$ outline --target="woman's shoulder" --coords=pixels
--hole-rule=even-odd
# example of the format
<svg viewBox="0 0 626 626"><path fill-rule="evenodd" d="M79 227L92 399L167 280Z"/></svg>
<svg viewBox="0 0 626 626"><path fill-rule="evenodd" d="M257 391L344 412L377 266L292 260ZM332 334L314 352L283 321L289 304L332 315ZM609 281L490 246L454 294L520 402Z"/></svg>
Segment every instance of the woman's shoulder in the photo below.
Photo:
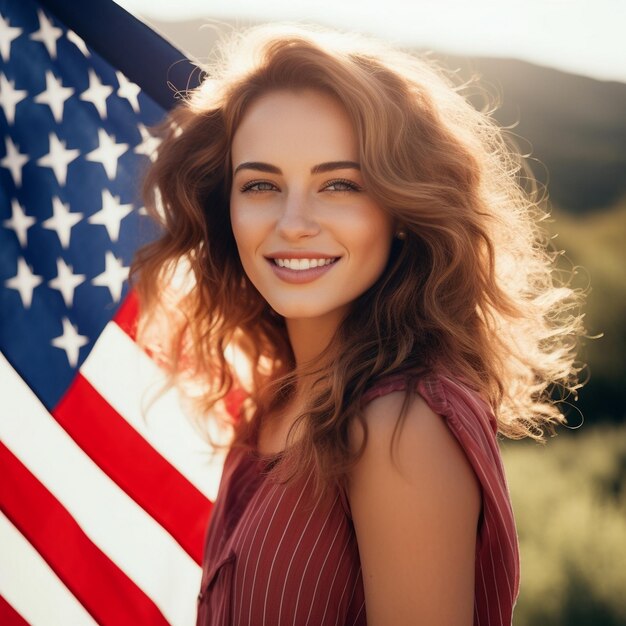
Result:
<svg viewBox="0 0 626 626"><path fill-rule="evenodd" d="M492 411L481 395L462 380L440 371L432 371L416 375L401 373L386 377L372 385L363 395L361 407L362 420L355 420L351 425L351 444L357 448L362 445L365 425L367 430L368 448L378 448L381 455L385 444L393 445L397 438L399 447L404 449L407 456L425 446L432 450L437 447L444 454L467 457L461 461L468 467L468 457L478 457L478 462L488 457L490 464L500 465L496 439L497 422Z"/></svg>
<svg viewBox="0 0 626 626"><path fill-rule="evenodd" d="M505 471L497 438L497 421L491 408L481 395L464 381L445 372L431 372L420 376L397 375L374 384L363 397L363 420L355 420L351 430L351 445L357 450L363 439L363 421L367 428L367 446L382 458L384 445L388 448L395 435L407 459L438 450L441 456L435 459L438 464L442 455L454 462L461 478L467 481L471 478L467 470L471 469L480 486L483 496L483 503L488 502L488 507L495 506L505 525L509 528L514 523ZM404 407L403 418L399 419Z"/></svg>
<svg viewBox="0 0 626 626"><path fill-rule="evenodd" d="M502 558L512 572L515 590L519 588L519 557L515 524L507 478L497 437L499 424L488 402L464 380L449 373L440 371L427 373L416 378L405 375L394 376L373 385L363 397L363 412L368 429L368 440L370 428L378 429L378 434L392 431L397 420L399 408L406 397L406 391L410 390L417 400L411 400L414 407L407 412L405 419L410 425L407 438L416 456L428 448L428 441L420 438L420 422L424 423L424 432L438 436L442 451L448 442L457 441L456 451L462 453L478 481L482 496L483 511L479 529L484 551L488 549L487 533L501 540L506 552ZM482 529L482 522L489 517L489 528ZM451 451L456 446L448 446ZM402 439L404 430L399 434ZM445 429L436 429L443 425Z"/></svg>
<svg viewBox="0 0 626 626"><path fill-rule="evenodd" d="M514 598L519 590L519 552L515 521L504 467L497 439L497 421L488 402L465 381L446 372L434 372L418 376L398 375L375 383L363 396L363 417L367 426L368 434L363 456L356 466L357 478L350 494L350 504L354 519L362 518L373 504L370 498L376 486L382 485L379 495L394 492L380 477L381 468L388 473L387 483L397 479L391 468L389 449L402 407L407 403L404 418L398 428L398 448L399 465L407 468L412 484L419 486L419 494L430 493L435 500L440 489L448 498L440 503L443 511L455 501L459 507L454 514L470 520L476 511L476 487L480 495L481 509L478 526L477 560L487 563L496 554L503 579L509 580ZM360 443L362 432L358 429L351 431L351 441ZM352 438L356 431L359 439Z"/></svg>
<svg viewBox="0 0 626 626"><path fill-rule="evenodd" d="M433 471L440 465L440 470L449 469L454 459L460 471L473 481L462 442L459 438L459 415L463 415L463 407L459 401L450 395L443 382L439 378L430 376L417 379L403 376L396 376L372 387L365 395L360 420L355 420L351 425L351 444L354 450L362 446L364 451L359 463L360 468L371 464L373 471L390 462L390 456L396 456L402 465L415 466L414 472L419 475L425 468L416 466L416 460L423 464L429 456Z"/></svg>

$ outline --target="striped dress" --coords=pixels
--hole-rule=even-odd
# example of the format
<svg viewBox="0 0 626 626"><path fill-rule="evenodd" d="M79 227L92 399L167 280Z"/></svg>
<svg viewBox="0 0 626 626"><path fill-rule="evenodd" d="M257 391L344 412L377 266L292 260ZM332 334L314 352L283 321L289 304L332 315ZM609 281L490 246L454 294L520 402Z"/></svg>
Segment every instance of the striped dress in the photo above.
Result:
<svg viewBox="0 0 626 626"><path fill-rule="evenodd" d="M342 490L329 491L317 502L312 499L310 477L286 488L267 477L266 472L281 456L264 456L248 449L232 448L226 458L221 483L206 538L201 588L198 598L197 626L249 626L366 625L366 608L357 541L351 518L348 498ZM480 482L482 501L476 544L474 626L511 626L514 606L519 592L520 570L518 541L508 488L496 438L497 423L487 404L475 393L449 376L431 375L421 379L415 388L434 412L440 415L462 446ZM406 378L396 377L371 389L366 395L366 401L390 392L407 388Z"/></svg>

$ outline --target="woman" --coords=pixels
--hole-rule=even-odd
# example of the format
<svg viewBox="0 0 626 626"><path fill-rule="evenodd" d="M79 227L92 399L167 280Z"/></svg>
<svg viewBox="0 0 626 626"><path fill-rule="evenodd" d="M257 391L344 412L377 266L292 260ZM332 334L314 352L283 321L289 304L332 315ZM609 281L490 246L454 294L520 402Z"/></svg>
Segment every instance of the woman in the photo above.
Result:
<svg viewBox="0 0 626 626"><path fill-rule="evenodd" d="M145 181L146 206L163 226L162 237L142 251L135 266L146 328L163 313L168 323L167 340L156 345L176 381L201 383L199 396L204 414L224 406L243 385L246 397L238 412L206 541L197 624L426 624L431 625L510 624L519 589L519 557L516 530L496 436L544 438L542 427L565 421L545 391L556 384L569 391L577 387L573 353L581 319L570 312L578 297L569 287L554 285L552 260L536 224L542 211L519 183L519 161L489 117L472 109L450 80L428 62L355 35L276 25L256 28L239 37L209 69L204 82L174 111L157 159ZM172 294L169 286L180 267L187 268L193 280L184 291ZM232 354L246 355L250 376L235 372Z"/></svg>

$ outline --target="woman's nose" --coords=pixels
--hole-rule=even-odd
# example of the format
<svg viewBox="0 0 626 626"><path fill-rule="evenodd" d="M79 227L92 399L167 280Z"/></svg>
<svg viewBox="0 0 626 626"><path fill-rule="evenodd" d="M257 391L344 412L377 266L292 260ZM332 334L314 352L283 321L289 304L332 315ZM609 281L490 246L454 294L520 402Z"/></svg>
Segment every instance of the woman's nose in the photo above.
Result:
<svg viewBox="0 0 626 626"><path fill-rule="evenodd" d="M277 232L284 238L290 240L296 240L301 238L314 236L319 233L320 227L309 204L302 195L298 195L291 198L287 198L284 204L279 218L277 224Z"/></svg>

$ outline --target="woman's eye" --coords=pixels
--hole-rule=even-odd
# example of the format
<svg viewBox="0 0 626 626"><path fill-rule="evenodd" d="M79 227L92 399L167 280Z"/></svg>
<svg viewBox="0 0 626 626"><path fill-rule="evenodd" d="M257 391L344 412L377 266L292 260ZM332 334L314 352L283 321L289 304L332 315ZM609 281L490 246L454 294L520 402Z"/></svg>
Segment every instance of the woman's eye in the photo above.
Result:
<svg viewBox="0 0 626 626"><path fill-rule="evenodd" d="M363 189L358 185L352 181L341 179L330 181L324 188L325 190L336 191L360 191Z"/></svg>
<svg viewBox="0 0 626 626"><path fill-rule="evenodd" d="M272 183L265 181L251 181L242 186L240 190L242 192L258 192L271 191L275 187Z"/></svg>

